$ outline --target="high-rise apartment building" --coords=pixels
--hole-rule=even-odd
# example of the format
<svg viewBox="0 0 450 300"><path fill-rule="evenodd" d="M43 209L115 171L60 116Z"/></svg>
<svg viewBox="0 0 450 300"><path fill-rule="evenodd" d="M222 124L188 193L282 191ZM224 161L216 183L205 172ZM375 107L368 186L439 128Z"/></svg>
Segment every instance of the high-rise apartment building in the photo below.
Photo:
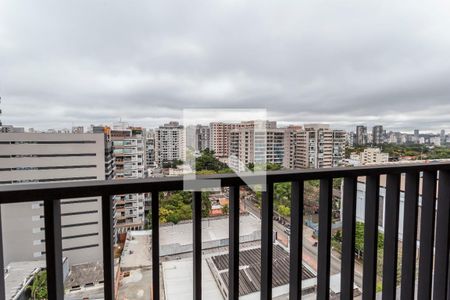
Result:
<svg viewBox="0 0 450 300"><path fill-rule="evenodd" d="M211 149L211 131L209 126L202 125L190 125L186 126L186 146L190 149L196 152L200 152L206 149Z"/></svg>
<svg viewBox="0 0 450 300"><path fill-rule="evenodd" d="M210 135L211 135L210 139L211 149L215 151L215 155L219 160L226 161L230 154L230 149L229 151L230 143L229 139L231 131L237 128L237 124L233 123L215 122L210 123Z"/></svg>
<svg viewBox="0 0 450 300"><path fill-rule="evenodd" d="M384 140L383 133L383 126L381 125L377 125L372 128L372 144L375 145L379 145L383 144Z"/></svg>
<svg viewBox="0 0 450 300"><path fill-rule="evenodd" d="M165 163L172 162L178 160L185 161L186 157L186 148L184 127L177 122L170 122L159 127L155 131L155 152L156 162L158 166L162 167Z"/></svg>
<svg viewBox="0 0 450 300"><path fill-rule="evenodd" d="M240 171L244 171L247 165L255 162L255 133L253 129L249 128L238 128L230 131L228 139L229 139L229 154L227 163L232 169Z"/></svg>
<svg viewBox="0 0 450 300"><path fill-rule="evenodd" d="M236 128L230 131L229 140L230 138L230 154L228 162L231 168L243 171L248 164L252 163L257 165L276 164L283 165L285 146L285 129L277 128L276 122L268 121L249 121L236 124Z"/></svg>
<svg viewBox="0 0 450 300"><path fill-rule="evenodd" d="M333 140L332 163L332 167L336 167L340 166L342 162L345 157L345 153L347 137L347 133L343 130L332 130L333 134Z"/></svg>
<svg viewBox="0 0 450 300"><path fill-rule="evenodd" d="M100 134L0 133L0 184L38 183L93 180L105 180L104 137ZM72 199L61 199L62 243L64 256L68 257L70 264L101 261L102 257L101 203L98 197ZM15 261L38 260L45 259L45 242L43 206L42 202L6 204L1 205L1 216L3 227L3 239L5 264Z"/></svg>
<svg viewBox="0 0 450 300"><path fill-rule="evenodd" d="M146 131L146 149L147 163L147 167L155 167L156 162L155 153L155 131L151 129Z"/></svg>
<svg viewBox="0 0 450 300"><path fill-rule="evenodd" d="M116 166L114 179L121 179L144 178L146 173L146 159L145 130L140 127L131 127L124 123L119 123L114 125L111 131L111 137L114 161ZM115 213L114 217L115 233L119 236L130 230L139 230L144 228L145 222L145 202L149 200L146 194L128 194L124 195L114 195L114 203Z"/></svg>
<svg viewBox="0 0 450 300"><path fill-rule="evenodd" d="M295 142L294 168L321 168L338 166L343 158L343 153L345 150L345 132L340 130L334 130L330 129L329 125L323 124L310 124L304 126L304 129L297 132Z"/></svg>
<svg viewBox="0 0 450 300"><path fill-rule="evenodd" d="M198 151L202 151L207 149L211 149L211 130L209 126L199 125L197 125L196 128L195 134L196 150Z"/></svg>
<svg viewBox="0 0 450 300"><path fill-rule="evenodd" d="M350 147L354 147L356 144L356 133L354 132L348 132L347 135L346 141L346 145L348 145Z"/></svg>
<svg viewBox="0 0 450 300"><path fill-rule="evenodd" d="M367 131L367 127L362 125L360 125L356 127L356 141L355 145L362 146L366 145L368 141Z"/></svg>
<svg viewBox="0 0 450 300"><path fill-rule="evenodd" d="M302 126L292 125L291 125L284 129L285 132L284 137L284 151L283 166L284 168L293 169L295 168L295 156L296 146L295 148L297 135L302 129Z"/></svg>
<svg viewBox="0 0 450 300"><path fill-rule="evenodd" d="M413 140L415 143L420 143L420 133L419 129L415 129L414 131Z"/></svg>
<svg viewBox="0 0 450 300"><path fill-rule="evenodd" d="M115 175L115 161L113 155L113 150L111 136L111 128L107 126L92 126L92 133L101 134L103 134L104 138L105 160L105 179L108 180L114 179Z"/></svg>

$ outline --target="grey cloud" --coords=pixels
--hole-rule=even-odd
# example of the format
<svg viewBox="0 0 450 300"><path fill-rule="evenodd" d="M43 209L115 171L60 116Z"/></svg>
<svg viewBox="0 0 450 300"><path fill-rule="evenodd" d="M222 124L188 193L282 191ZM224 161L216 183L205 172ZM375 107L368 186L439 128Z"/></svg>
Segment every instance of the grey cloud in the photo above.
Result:
<svg viewBox="0 0 450 300"><path fill-rule="evenodd" d="M328 122L337 127L349 128L358 123L381 123L390 128L409 130L413 128L431 129L450 128L450 66L449 3L444 1L355 1L228 1L90 1L84 0L71 2L51 1L28 2L4 1L0 2L0 94L3 98L4 122L35 128L69 127L73 124L109 123L121 118L135 124L154 126L163 121L181 117L183 108L267 108L270 115L284 123Z"/></svg>

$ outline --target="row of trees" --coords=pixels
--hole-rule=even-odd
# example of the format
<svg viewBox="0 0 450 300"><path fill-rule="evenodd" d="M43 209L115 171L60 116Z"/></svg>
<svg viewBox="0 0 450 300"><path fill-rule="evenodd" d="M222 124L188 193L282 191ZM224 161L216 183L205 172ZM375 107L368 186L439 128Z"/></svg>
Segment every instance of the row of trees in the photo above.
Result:
<svg viewBox="0 0 450 300"><path fill-rule="evenodd" d="M276 183L274 186L274 209L281 215L285 217L290 217L291 209L291 182L284 182L282 183ZM320 180L310 180L304 182L304 197L305 211L311 213L312 213L318 210L318 200L319 196ZM340 189L341 185L342 179L338 178L333 180L333 189ZM260 201L261 197L261 193L257 192L257 197Z"/></svg>
<svg viewBox="0 0 450 300"><path fill-rule="evenodd" d="M184 220L188 220L192 219L192 205L193 195L191 192L181 191L177 191L175 192L160 192L160 204L159 219L160 223L166 223L170 222L176 224ZM208 217L211 209L211 203L209 199L210 192L202 192L202 217ZM147 216L147 222L148 226L147 229L151 229L151 211Z"/></svg>

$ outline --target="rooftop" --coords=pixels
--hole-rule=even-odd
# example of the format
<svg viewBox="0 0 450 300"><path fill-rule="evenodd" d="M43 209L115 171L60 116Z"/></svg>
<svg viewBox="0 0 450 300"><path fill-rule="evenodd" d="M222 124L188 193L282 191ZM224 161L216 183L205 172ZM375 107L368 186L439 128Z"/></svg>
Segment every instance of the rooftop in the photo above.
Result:
<svg viewBox="0 0 450 300"><path fill-rule="evenodd" d="M261 276L261 247L257 248L249 249L240 252L239 259L239 275L240 279L239 286L239 295L243 296L261 291L261 284L260 280ZM289 253L279 245L274 245L273 260L273 288L289 284ZM217 274L217 279L227 292L228 282L228 253L226 254L218 255L212 257L210 266L214 273ZM312 270L303 264L302 269L302 280L310 279L316 277Z"/></svg>
<svg viewBox="0 0 450 300"><path fill-rule="evenodd" d="M13 262L7 265L7 271L5 274L5 287L7 299L13 299L17 296L19 296L25 291L27 286L31 282L35 275L37 273L46 266L45 261L26 261L22 262Z"/></svg>
<svg viewBox="0 0 450 300"><path fill-rule="evenodd" d="M188 245L192 244L192 222L185 222L175 225L161 226L160 231L160 246L173 244L175 240L177 244L184 245ZM229 235L229 224L228 217L224 217L220 218L211 218L202 220L202 241L203 243L217 240L228 239ZM261 224L260 220L251 214L241 215L240 220L240 236L245 236L261 230Z"/></svg>
<svg viewBox="0 0 450 300"><path fill-rule="evenodd" d="M164 298L167 300L193 300L193 294L192 284L193 280L193 262L191 257L186 259L167 261L162 263L162 277L164 284ZM204 299L223 299L222 295L207 264L205 258L202 261L202 295Z"/></svg>
<svg viewBox="0 0 450 300"><path fill-rule="evenodd" d="M128 270L146 267L151 267L151 230L145 231L129 231L127 237L121 258L121 269ZM175 225L173 224L162 225L160 228L160 256L173 255L192 251L192 221L185 221ZM202 219L202 243L204 249L228 245L228 233L229 227L228 216L223 217ZM250 214L246 214L240 216L240 231L241 241L251 241L260 239L261 224L259 219Z"/></svg>

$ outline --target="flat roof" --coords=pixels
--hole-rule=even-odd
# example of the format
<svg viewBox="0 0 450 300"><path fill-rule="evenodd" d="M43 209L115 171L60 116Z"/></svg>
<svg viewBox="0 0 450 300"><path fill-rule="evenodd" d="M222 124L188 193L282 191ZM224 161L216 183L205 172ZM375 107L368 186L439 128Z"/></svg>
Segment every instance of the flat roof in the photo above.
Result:
<svg viewBox="0 0 450 300"><path fill-rule="evenodd" d="M121 257L120 264L121 268L126 271L132 269L142 268L145 267L149 267L152 265L151 254L151 231L131 231L127 233L127 237Z"/></svg>
<svg viewBox="0 0 450 300"><path fill-rule="evenodd" d="M65 281L65 288L70 290L83 288L87 288L92 287L99 284L102 284L104 279L103 276L103 264L98 262L92 262L94 263L89 263L74 265L71 266L70 271L66 280Z"/></svg>
<svg viewBox="0 0 450 300"><path fill-rule="evenodd" d="M126 241L122 253L120 265L123 270L128 270L146 267L151 267L152 263L151 258L151 230L142 230L140 231L132 231L128 232ZM192 251L192 228L193 226L192 221L186 221L181 223L172 225L162 225L160 228L160 255L163 256ZM210 242L228 240L229 236L229 225L228 216L223 217L209 218L202 220L202 239L203 247L209 247L206 245L209 241L211 247L227 246L218 242L216 246ZM240 237L248 236L251 241L254 234L254 239L258 238L261 227L261 220L250 214L240 215Z"/></svg>
<svg viewBox="0 0 450 300"><path fill-rule="evenodd" d="M151 291L152 271L148 269L138 269L129 271L128 276L122 278L120 282L118 293L118 299L151 299Z"/></svg>
<svg viewBox="0 0 450 300"><path fill-rule="evenodd" d="M187 245L192 244L192 222L184 222L174 225L160 226L160 245L168 245L176 243L182 245ZM228 216L215 218L210 218L202 220L202 242L215 241L215 240L226 239L229 237L229 225ZM261 230L261 220L250 214L240 216L240 236L248 235Z"/></svg>
<svg viewBox="0 0 450 300"><path fill-rule="evenodd" d="M193 294L192 284L193 280L193 262L191 257L186 259L167 261L162 263L162 269L164 285L164 299L169 300L193 300ZM202 295L204 299L224 299L206 262L206 259L202 259Z"/></svg>
<svg viewBox="0 0 450 300"><path fill-rule="evenodd" d="M239 275L240 279L239 284L239 295L242 296L254 293L261 290L261 284L260 280L261 276L261 247L250 249L240 251L239 256ZM289 284L289 270L290 260L289 253L279 245L275 243L273 254L273 288L280 287ZM229 280L228 267L228 253L226 254L218 255L211 258L213 265L213 272L217 273L217 277L223 282L223 286L227 289ZM302 280L310 279L315 277L315 274L308 269L303 264L302 269Z"/></svg>
<svg viewBox="0 0 450 300"><path fill-rule="evenodd" d="M5 274L5 281L6 299L12 299L16 296L20 295L26 288L29 282L33 279L34 275L46 266L46 261L25 261L23 262L13 262L9 263L7 267L7 271Z"/></svg>

